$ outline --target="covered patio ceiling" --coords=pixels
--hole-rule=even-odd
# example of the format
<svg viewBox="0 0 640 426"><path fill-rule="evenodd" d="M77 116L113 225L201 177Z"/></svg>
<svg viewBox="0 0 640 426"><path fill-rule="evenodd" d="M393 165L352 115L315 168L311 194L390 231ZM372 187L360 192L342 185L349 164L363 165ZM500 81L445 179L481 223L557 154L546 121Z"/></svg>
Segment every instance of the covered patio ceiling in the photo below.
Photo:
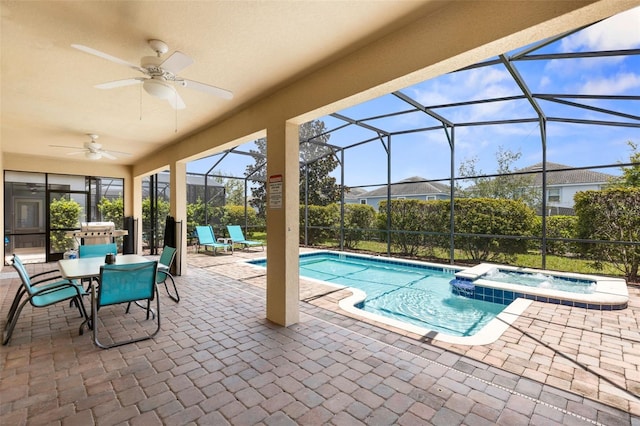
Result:
<svg viewBox="0 0 640 426"><path fill-rule="evenodd" d="M1 148L3 153L68 159L69 149L50 147L56 145L82 148L90 133L97 134L105 149L132 154L104 160L111 164L132 164L167 145L180 140L283 88L307 74L415 20L450 5L447 1L375 1L283 1L1 1ZM141 58L155 54L148 42L157 38L169 45L163 60L176 51L181 51L195 62L178 72L181 77L232 91L231 100L179 86L176 87L187 108L175 111L166 100L151 97L137 84L101 90L93 86L118 80L145 77L127 64L140 65ZM117 62L74 48L72 44L85 46L121 60ZM82 155L71 158L84 160Z"/></svg>

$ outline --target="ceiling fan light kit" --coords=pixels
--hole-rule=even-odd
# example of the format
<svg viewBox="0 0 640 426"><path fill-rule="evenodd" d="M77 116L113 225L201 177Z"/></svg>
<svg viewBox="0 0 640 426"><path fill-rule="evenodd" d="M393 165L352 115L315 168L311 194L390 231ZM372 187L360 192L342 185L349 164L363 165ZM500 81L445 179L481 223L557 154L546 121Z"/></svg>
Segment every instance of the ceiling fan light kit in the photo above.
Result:
<svg viewBox="0 0 640 426"><path fill-rule="evenodd" d="M160 80L154 78L144 80L143 85L144 90L151 95L164 100L168 100L175 96L176 92L174 87Z"/></svg>
<svg viewBox="0 0 640 426"><path fill-rule="evenodd" d="M89 151L85 153L85 157L90 160L98 160L102 158L102 155L98 152L93 152Z"/></svg>

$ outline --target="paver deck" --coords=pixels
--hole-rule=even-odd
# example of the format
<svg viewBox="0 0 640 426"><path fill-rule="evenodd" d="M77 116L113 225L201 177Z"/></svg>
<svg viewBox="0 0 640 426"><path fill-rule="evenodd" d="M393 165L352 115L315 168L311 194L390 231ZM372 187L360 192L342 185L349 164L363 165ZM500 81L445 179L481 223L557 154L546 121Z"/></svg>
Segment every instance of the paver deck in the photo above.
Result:
<svg viewBox="0 0 640 426"><path fill-rule="evenodd" d="M640 289L630 287L631 303L626 311L598 312L534 303L499 340L489 345L467 347L444 344L349 317L334 303L349 292L301 280L300 323L284 329L265 320L265 272L238 262L244 258L265 256L256 250L217 255L189 253L189 273L177 278L181 299L176 305L161 290L162 330L154 339L107 350L95 348L89 335L78 336L79 319L75 308L61 305L44 309L25 308L9 346L0 347L0 424L58 425L117 424L140 425L182 425L395 424L406 425L505 424L572 424L640 425ZM3 322L19 281L8 267L0 275L0 312ZM33 274L56 265L28 265Z"/></svg>

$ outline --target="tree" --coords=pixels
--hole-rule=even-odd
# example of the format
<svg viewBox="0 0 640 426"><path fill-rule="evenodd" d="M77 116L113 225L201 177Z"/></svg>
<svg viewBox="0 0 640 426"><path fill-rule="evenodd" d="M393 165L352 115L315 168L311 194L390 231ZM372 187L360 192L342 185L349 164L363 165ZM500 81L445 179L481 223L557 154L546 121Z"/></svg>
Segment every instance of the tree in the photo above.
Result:
<svg viewBox="0 0 640 426"><path fill-rule="evenodd" d="M325 206L340 201L342 188L330 174L338 165L338 161L332 151L327 145L330 136L325 129L324 122L317 120L302 124L299 128L300 150L300 161L304 165L300 175L300 199L302 203L305 199L305 192L308 187L308 205L314 205ZM245 175L256 185L252 188L252 196L251 205L257 209L260 217L264 218L266 214L266 138L255 141L256 149L249 150L254 158L255 163L246 167Z"/></svg>
<svg viewBox="0 0 640 426"><path fill-rule="evenodd" d="M464 189L457 183L456 190L461 197L470 198L492 198L516 200L520 200L534 209L541 204L542 195L540 189L534 186L534 175L513 175L512 164L521 158L521 152L513 152L499 147L496 153L496 159L498 164L497 171L498 176L492 177L483 177L484 173L480 169L476 170L478 158L474 157L463 162L459 168L459 177L468 177L474 184Z"/></svg>
<svg viewBox="0 0 640 426"><path fill-rule="evenodd" d="M631 141L626 142L631 150L629 162L634 164L631 166L621 168L622 172L622 176L612 182L612 187L640 187L640 151L638 151L638 144Z"/></svg>
<svg viewBox="0 0 640 426"><path fill-rule="evenodd" d="M330 136L325 129L324 122L316 120L302 124L299 129L300 141L300 159L303 165L300 175L300 197L301 203L306 200L308 205L324 206L341 201L342 188L330 174L337 167L339 163L333 152L332 148L327 145Z"/></svg>
<svg viewBox="0 0 640 426"><path fill-rule="evenodd" d="M267 141L266 138L261 138L255 141L256 149L251 149L249 152L253 157L255 164L246 166L245 175L254 185L251 190L252 194L252 198L250 201L250 205L256 209L259 217L266 218L266 145Z"/></svg>

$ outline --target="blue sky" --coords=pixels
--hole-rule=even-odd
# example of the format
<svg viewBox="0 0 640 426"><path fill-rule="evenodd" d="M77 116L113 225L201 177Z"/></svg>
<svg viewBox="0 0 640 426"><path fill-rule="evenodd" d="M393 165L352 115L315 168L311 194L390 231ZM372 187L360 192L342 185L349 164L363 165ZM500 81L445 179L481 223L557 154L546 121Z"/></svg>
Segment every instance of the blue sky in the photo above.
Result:
<svg viewBox="0 0 640 426"><path fill-rule="evenodd" d="M599 58L557 59L538 61L517 61L515 66L533 94L633 95L640 96L640 55ZM547 160L571 166L596 166L627 161L630 153L627 140L640 144L640 129L633 128L550 122L547 127ZM540 132L538 123L458 127L455 131L455 172L462 162L475 158L478 169L485 173L496 172L496 152L500 149L522 153L521 159L512 166L520 168L541 162ZM433 106L487 98L496 98L523 94L503 65L448 74L401 90L405 94L427 106ZM450 163L449 146L443 130L392 136L391 180L396 181L413 176L421 176L427 179L440 179L449 177ZM629 49L640 49L640 7L610 18L543 48L535 54ZM378 141L345 151L345 185L350 186L382 184L387 180L387 162L383 145ZM456 123L538 117L527 101L521 100L469 106L434 109L437 113ZM387 95L338 112L351 118L360 119L412 108L393 95ZM439 122L423 113L414 113L372 121L368 123L390 132L434 126ZM571 108L561 104L540 100L540 104L547 117L590 119L612 121L632 121L590 110ZM375 137L376 133L353 126L332 133L329 143L342 147ZM640 101L568 99L595 107L608 108L640 117ZM246 165L254 163L251 158L237 155L223 161L215 172L242 177ZM206 172L215 161L215 157L190 163L187 171ZM344 123L340 120L327 116L317 118L324 121L327 129L335 129ZM606 173L619 174L619 168L598 170ZM333 174L339 178L338 168ZM240 148L247 151L250 146Z"/></svg>

